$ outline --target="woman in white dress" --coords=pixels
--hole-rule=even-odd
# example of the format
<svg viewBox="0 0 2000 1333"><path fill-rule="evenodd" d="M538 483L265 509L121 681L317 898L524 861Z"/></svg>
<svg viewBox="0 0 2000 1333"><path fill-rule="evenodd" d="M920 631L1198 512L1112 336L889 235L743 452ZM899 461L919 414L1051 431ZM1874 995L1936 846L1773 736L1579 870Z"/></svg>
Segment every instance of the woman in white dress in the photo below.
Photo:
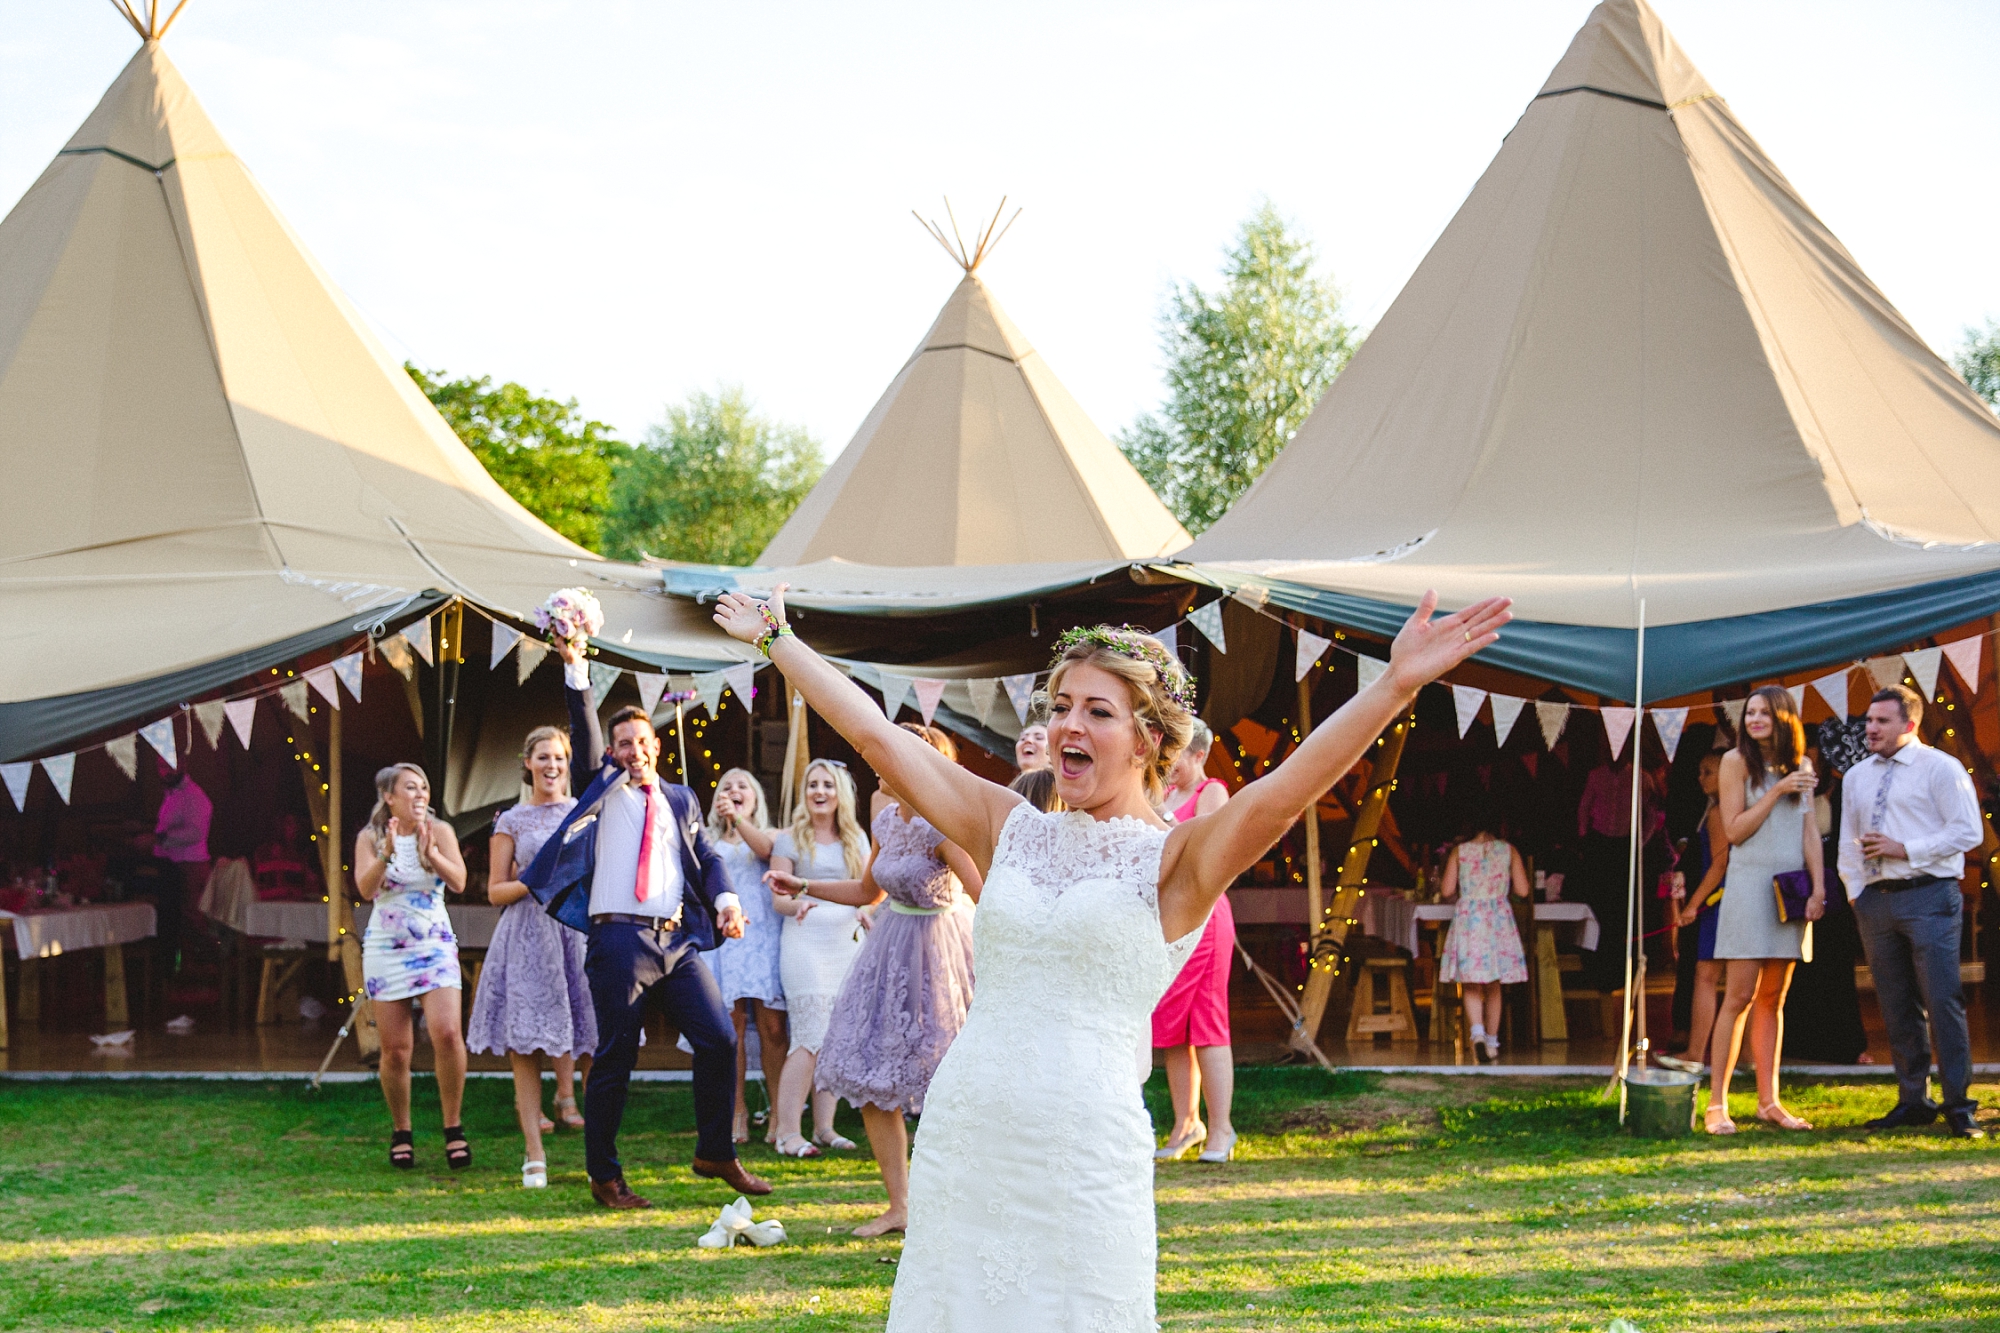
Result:
<svg viewBox="0 0 2000 1333"><path fill-rule="evenodd" d="M1211 815L1170 828L1155 811L1165 773L1192 731L1193 682L1159 641L1136 630L1101 627L1064 634L1050 675L1049 745L1065 814L1041 814L1016 793L978 777L887 720L869 697L788 631L780 588L767 604L735 592L721 597L715 619L729 634L771 655L788 680L923 817L970 855L985 881L974 929L979 986L966 1023L932 1079L912 1159L907 1233L887 1327L894 1333L1140 1330L1155 1329L1154 1135L1131 1064L1177 963L1185 961L1219 895L1407 708L1419 688L1496 639L1509 604L1496 598L1433 621L1430 593L1398 635L1384 676L1351 699L1276 768Z"/></svg>
<svg viewBox="0 0 2000 1333"><path fill-rule="evenodd" d="M758 1034L767 1107L773 1107L786 1054L786 1012L780 973L781 919L774 909L773 894L764 878L774 846L764 791L755 776L743 768L731 768L721 776L710 810L708 828L746 917L743 936L724 940L707 958L725 1004L730 1005L737 1039L737 1074L733 1140L740 1144L749 1141L749 1117L745 1087L747 1071L746 1028L753 1020ZM766 1142L775 1142L776 1115L767 1115Z"/></svg>
<svg viewBox="0 0 2000 1333"><path fill-rule="evenodd" d="M781 1079L774 1113L777 1151L791 1157L819 1157L821 1146L852 1150L856 1145L834 1130L835 1095L814 1090L817 1061L841 987L861 947L862 930L856 905L827 898L828 893L857 901L870 846L857 817L855 784L843 764L822 758L810 762L791 827L774 839L768 876L775 910L786 919L781 929L780 969L790 1029L790 1045ZM801 1122L808 1096L812 1102L814 1130L811 1141L802 1136Z"/></svg>

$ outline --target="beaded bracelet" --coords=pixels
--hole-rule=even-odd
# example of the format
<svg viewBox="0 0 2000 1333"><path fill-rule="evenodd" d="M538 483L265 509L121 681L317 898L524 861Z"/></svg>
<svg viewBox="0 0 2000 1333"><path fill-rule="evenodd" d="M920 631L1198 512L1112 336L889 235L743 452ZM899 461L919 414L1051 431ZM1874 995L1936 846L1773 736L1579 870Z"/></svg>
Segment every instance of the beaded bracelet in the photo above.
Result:
<svg viewBox="0 0 2000 1333"><path fill-rule="evenodd" d="M767 626L766 632L755 641L755 645L760 653L768 659L770 655L770 650L778 637L794 634L790 626L779 622L771 611L767 603L757 601L756 606Z"/></svg>

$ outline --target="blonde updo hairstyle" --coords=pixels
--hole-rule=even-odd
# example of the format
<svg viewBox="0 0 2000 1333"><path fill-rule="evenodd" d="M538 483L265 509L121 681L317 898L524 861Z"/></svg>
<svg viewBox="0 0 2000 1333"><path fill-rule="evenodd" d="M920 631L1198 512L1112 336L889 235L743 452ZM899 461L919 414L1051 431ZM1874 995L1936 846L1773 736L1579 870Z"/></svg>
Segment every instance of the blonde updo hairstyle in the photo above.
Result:
<svg viewBox="0 0 2000 1333"><path fill-rule="evenodd" d="M534 728L527 734L520 756L523 772L523 780L528 786L533 787L535 778L530 762L538 746L547 741L557 741L564 756L573 759L570 739L567 729L551 725L542 725Z"/></svg>
<svg viewBox="0 0 2000 1333"><path fill-rule="evenodd" d="M1164 797L1166 775L1191 738L1198 719L1166 686L1160 664L1148 659L1156 654L1160 662L1173 662L1173 656L1156 637L1134 631L1101 627L1091 632L1101 641L1083 640L1063 648L1052 665L1047 691L1052 698L1061 692L1063 678L1076 665L1091 665L1124 681L1130 694L1136 735L1150 753L1143 772L1148 801L1157 806ZM1177 683L1181 692L1193 696L1184 674Z"/></svg>
<svg viewBox="0 0 2000 1333"><path fill-rule="evenodd" d="M389 838L388 827L391 817L390 798L399 780L406 774L414 775L424 786L427 804L430 788L427 775L421 767L413 763L397 762L380 769L375 776L377 799L371 812L367 826L376 855L385 858L393 854ZM427 872L433 870L430 860L420 845L418 849L419 861Z"/></svg>

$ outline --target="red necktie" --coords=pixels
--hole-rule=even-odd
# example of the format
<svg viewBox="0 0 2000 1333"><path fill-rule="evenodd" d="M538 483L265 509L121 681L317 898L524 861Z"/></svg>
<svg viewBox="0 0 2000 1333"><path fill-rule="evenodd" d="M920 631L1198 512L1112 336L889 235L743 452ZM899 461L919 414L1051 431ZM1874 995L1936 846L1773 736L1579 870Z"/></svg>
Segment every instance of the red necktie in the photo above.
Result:
<svg viewBox="0 0 2000 1333"><path fill-rule="evenodd" d="M641 903L647 902L651 891L650 876L656 807L655 803L658 799L656 785L648 784L640 787L645 806L638 855L638 864L634 891L635 899Z"/></svg>

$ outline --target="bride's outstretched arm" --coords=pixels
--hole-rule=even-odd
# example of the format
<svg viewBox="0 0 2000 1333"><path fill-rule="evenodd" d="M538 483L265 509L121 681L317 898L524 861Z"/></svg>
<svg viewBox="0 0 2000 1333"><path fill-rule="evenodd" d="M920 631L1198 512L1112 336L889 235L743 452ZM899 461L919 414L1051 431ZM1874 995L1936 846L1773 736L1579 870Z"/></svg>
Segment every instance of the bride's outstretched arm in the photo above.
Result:
<svg viewBox="0 0 2000 1333"><path fill-rule="evenodd" d="M768 652L791 686L803 694L808 704L854 747L865 762L934 827L972 856L982 876L989 866L999 829L1022 797L955 764L914 734L895 725L859 687L795 636L787 632L771 640ZM765 604L741 593L726 593L718 600L715 621L728 635L753 645L785 620L782 585Z"/></svg>
<svg viewBox="0 0 2000 1333"><path fill-rule="evenodd" d="M1436 593L1428 593L1394 640L1388 670L1313 731L1274 771L1248 784L1219 810L1176 828L1169 838L1160 894L1163 933L1171 940L1199 927L1222 892L1275 842L1307 807L1349 770L1393 719L1405 712L1418 690L1498 638L1498 629L1510 618L1508 598L1489 599L1433 621Z"/></svg>

